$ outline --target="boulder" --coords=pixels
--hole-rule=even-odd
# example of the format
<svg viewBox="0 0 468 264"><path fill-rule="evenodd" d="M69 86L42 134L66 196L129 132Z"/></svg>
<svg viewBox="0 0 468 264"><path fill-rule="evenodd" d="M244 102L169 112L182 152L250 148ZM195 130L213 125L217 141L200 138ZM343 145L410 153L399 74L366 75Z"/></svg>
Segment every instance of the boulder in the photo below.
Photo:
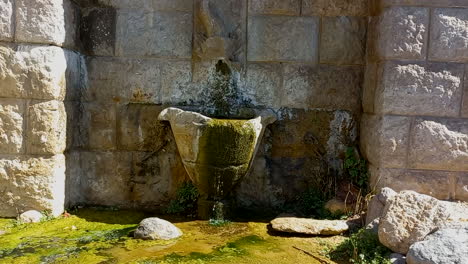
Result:
<svg viewBox="0 0 468 264"><path fill-rule="evenodd" d="M19 219L21 222L26 223L35 223L40 222L43 216L39 211L34 210L30 210L20 214Z"/></svg>
<svg viewBox="0 0 468 264"><path fill-rule="evenodd" d="M366 230L376 235L378 235L379 224L380 218L375 218L374 220L369 223L365 226L365 230Z"/></svg>
<svg viewBox="0 0 468 264"><path fill-rule="evenodd" d="M345 213L351 210L352 206L350 204L347 206L346 202L336 198L329 200L323 207L332 213Z"/></svg>
<svg viewBox="0 0 468 264"><path fill-rule="evenodd" d="M436 264L440 263L447 264L468 263L468 224L463 228L451 228L441 229L432 234L429 235L422 241L414 243L410 248L407 255L407 260L408 264Z"/></svg>
<svg viewBox="0 0 468 264"><path fill-rule="evenodd" d="M142 220L137 228L135 232L134 237L138 239L151 240L168 240L180 237L182 234L181 230L168 221L155 217L147 218Z"/></svg>
<svg viewBox="0 0 468 264"><path fill-rule="evenodd" d="M448 225L452 223L460 220L468 215L468 208L466 204L441 201L429 196L417 193L413 191L402 191L387 202L382 216L380 220L378 235L381 243L395 252L403 254L407 253L410 246L414 243L422 240L430 233L439 227Z"/></svg>
<svg viewBox="0 0 468 264"><path fill-rule="evenodd" d="M381 192L373 197L369 203L366 218L366 224L370 223L374 220L381 217L383 213L383 210L388 200L393 197L397 194L393 189L386 187L382 188Z"/></svg>
<svg viewBox="0 0 468 264"><path fill-rule="evenodd" d="M345 220L319 220L306 218L286 217L279 217L271 221L272 228L277 231L291 233L295 233L311 235L337 235L342 233L348 230L349 226Z"/></svg>

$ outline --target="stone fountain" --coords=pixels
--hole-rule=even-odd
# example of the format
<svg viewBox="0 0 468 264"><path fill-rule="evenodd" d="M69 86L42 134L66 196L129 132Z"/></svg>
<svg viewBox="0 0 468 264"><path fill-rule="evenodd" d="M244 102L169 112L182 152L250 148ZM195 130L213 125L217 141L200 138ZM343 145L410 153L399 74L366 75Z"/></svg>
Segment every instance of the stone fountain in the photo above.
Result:
<svg viewBox="0 0 468 264"><path fill-rule="evenodd" d="M257 151L266 126L276 121L276 115L271 111L266 110L261 112L254 119L214 119L195 112L186 111L171 107L162 111L159 116L160 120L169 121L176 141L177 146L187 173L201 194L198 204L198 214L201 219L207 219L213 216L213 211L223 211L229 207L226 199L235 187L250 170L253 158Z"/></svg>

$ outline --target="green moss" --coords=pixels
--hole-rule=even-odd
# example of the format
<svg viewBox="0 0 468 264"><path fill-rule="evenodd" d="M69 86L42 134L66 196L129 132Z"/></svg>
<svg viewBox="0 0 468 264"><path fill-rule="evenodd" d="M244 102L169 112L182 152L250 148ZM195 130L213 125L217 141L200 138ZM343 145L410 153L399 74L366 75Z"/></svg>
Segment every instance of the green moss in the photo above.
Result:
<svg viewBox="0 0 468 264"><path fill-rule="evenodd" d="M209 179L199 179L199 186L201 191L208 192L208 196L222 196L230 191L233 184L246 173L255 147L255 130L252 123L245 120L234 120L212 119L206 124L199 142L199 156L197 162L200 167L200 177L206 177Z"/></svg>

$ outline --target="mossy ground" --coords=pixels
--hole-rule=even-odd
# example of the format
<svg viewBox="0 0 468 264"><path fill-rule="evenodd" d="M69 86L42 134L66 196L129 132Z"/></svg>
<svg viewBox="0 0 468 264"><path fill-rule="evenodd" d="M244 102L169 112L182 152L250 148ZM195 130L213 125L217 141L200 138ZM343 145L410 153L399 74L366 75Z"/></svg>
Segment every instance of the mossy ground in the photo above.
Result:
<svg viewBox="0 0 468 264"><path fill-rule="evenodd" d="M6 234L0 235L0 263L30 264L37 263L157 263L314 263L335 263L325 258L325 251L343 241L344 237L290 237L272 236L268 231L267 224L260 222L234 222L221 227L210 226L207 221L185 221L163 217L173 222L185 233L181 238L170 241L149 241L135 240L130 235L142 218L149 216L139 212L125 211L106 211L91 209L83 209L68 217L62 217L48 221L34 224L16 224L14 219L0 219L0 230L5 230Z"/></svg>

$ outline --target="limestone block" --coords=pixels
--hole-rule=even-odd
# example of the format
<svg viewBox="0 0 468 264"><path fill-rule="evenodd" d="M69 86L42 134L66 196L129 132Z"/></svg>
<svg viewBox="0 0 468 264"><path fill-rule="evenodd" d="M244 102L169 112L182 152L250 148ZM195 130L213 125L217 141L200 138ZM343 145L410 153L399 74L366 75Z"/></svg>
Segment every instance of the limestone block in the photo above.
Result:
<svg viewBox="0 0 468 264"><path fill-rule="evenodd" d="M120 206L129 205L131 190L131 180L132 154L129 152L81 152L81 158L82 174L79 187L84 195L83 199L89 203L107 206Z"/></svg>
<svg viewBox="0 0 468 264"><path fill-rule="evenodd" d="M249 14L285 15L299 15L301 8L301 0L255 0L249 2Z"/></svg>
<svg viewBox="0 0 468 264"><path fill-rule="evenodd" d="M21 100L11 99L0 99L0 153L5 153L9 154L22 153L24 149L23 134L24 106L25 102Z"/></svg>
<svg viewBox="0 0 468 264"><path fill-rule="evenodd" d="M158 1L156 0L91 0L91 5L93 6L95 5L92 1L97 2L99 6L112 7L122 9L136 9L151 10L153 5L153 1ZM85 0L84 0L85 2L90 0Z"/></svg>
<svg viewBox="0 0 468 264"><path fill-rule="evenodd" d="M65 195L65 157L61 155L53 156L0 156L0 195L2 198L0 201L0 215L3 217L16 217L18 213L33 209L39 211L50 210L53 216L58 216L63 212Z"/></svg>
<svg viewBox="0 0 468 264"><path fill-rule="evenodd" d="M71 0L46 0L40 1L20 0L16 0L16 40L22 42L55 44L61 46L73 46L75 43L79 14L78 8Z"/></svg>
<svg viewBox="0 0 468 264"><path fill-rule="evenodd" d="M89 83L83 93L83 99L88 102L98 101L99 102L118 102L125 103L129 102L146 103L152 103L161 104L161 69L160 62L152 59L132 59L120 58L98 57L88 58L87 62Z"/></svg>
<svg viewBox="0 0 468 264"><path fill-rule="evenodd" d="M29 154L59 154L63 153L66 147L66 114L63 102L55 101L30 101L28 109L28 118L27 127L28 129L26 135L27 139L26 146L26 152Z"/></svg>
<svg viewBox="0 0 468 264"><path fill-rule="evenodd" d="M130 104L119 108L119 116L117 120L118 134L118 145L119 149L127 150L156 151L166 144L166 136L170 131L168 126L154 119L156 118L162 110L162 106L142 104Z"/></svg>
<svg viewBox="0 0 468 264"><path fill-rule="evenodd" d="M191 0L152 0L152 8L155 10L168 10L181 11L192 12L193 8L193 1Z"/></svg>
<svg viewBox="0 0 468 264"><path fill-rule="evenodd" d="M82 171L81 160L79 151L72 150L65 153L66 159L66 198L65 207L70 208L76 205L81 205L85 203L85 192L84 194L81 187Z"/></svg>
<svg viewBox="0 0 468 264"><path fill-rule="evenodd" d="M80 29L80 37L85 50L92 55L99 55L110 56L114 55L115 43L116 10L111 8L86 8L82 9L82 13Z"/></svg>
<svg viewBox="0 0 468 264"><path fill-rule="evenodd" d="M162 68L161 93L163 103L170 103L175 104L197 102L202 101L201 95L201 91L192 85L191 84L192 73L191 70L191 61L180 61L178 62L166 62Z"/></svg>
<svg viewBox="0 0 468 264"><path fill-rule="evenodd" d="M468 202L468 173L466 172L461 172L458 176L455 185L455 195L454 199Z"/></svg>
<svg viewBox="0 0 468 264"><path fill-rule="evenodd" d="M64 100L67 88L71 91L79 88L81 80L81 69L76 69L83 59L76 54L58 47L50 46L34 46L20 45L16 48L6 45L0 45L0 97L27 98L53 100Z"/></svg>
<svg viewBox="0 0 468 264"><path fill-rule="evenodd" d="M155 56L162 57L191 58L192 36L192 16L190 13L178 12L162 12L158 11L152 12L147 12L143 10L119 10L117 16L116 49L116 54L123 56Z"/></svg>
<svg viewBox="0 0 468 264"><path fill-rule="evenodd" d="M397 116L378 116L365 114L362 118L361 125L361 150L368 161L375 166L390 168L405 168L411 120L409 117Z"/></svg>
<svg viewBox="0 0 468 264"><path fill-rule="evenodd" d="M116 110L114 104L87 103L83 103L83 115L80 123L83 130L81 135L85 148L92 150L114 150L116 147Z"/></svg>
<svg viewBox="0 0 468 264"><path fill-rule="evenodd" d="M439 63L417 64L389 62L382 65L383 74L380 78L377 85L375 99L375 113L405 115L451 116L455 117L459 116L462 87L463 65Z"/></svg>
<svg viewBox="0 0 468 264"><path fill-rule="evenodd" d="M468 171L468 120L464 119L443 119L419 118L415 120L414 127L411 133L411 143L409 155L409 167L420 169L428 169L456 171Z"/></svg>
<svg viewBox="0 0 468 264"><path fill-rule="evenodd" d="M468 118L468 73L468 64L465 68L465 72L464 85L463 99L461 111L461 117Z"/></svg>
<svg viewBox="0 0 468 264"><path fill-rule="evenodd" d="M405 190L412 190L417 192L435 197L439 199L453 199L454 197L452 189L454 182L454 177L456 177L456 173L443 171L408 170L406 169L396 169L378 168L370 165L370 179L371 187L377 191L385 187L391 188L398 192Z"/></svg>
<svg viewBox="0 0 468 264"><path fill-rule="evenodd" d="M313 235L336 235L341 234L347 231L349 227L345 220L319 220L307 218L285 217L279 217L274 219L270 222L274 230L282 232L291 233L295 233Z"/></svg>
<svg viewBox="0 0 468 264"><path fill-rule="evenodd" d="M429 24L429 8L409 7L392 7L384 10L378 22L377 31L377 40L376 47L378 56L384 58L396 58L405 59L424 60L427 47L427 39Z"/></svg>
<svg viewBox="0 0 468 264"><path fill-rule="evenodd" d="M368 16L368 1L364 0L349 0L345 1L341 0L302 0L302 14L305 15L333 16Z"/></svg>
<svg viewBox="0 0 468 264"><path fill-rule="evenodd" d="M217 60L221 59L225 61L240 62L245 62L246 42L246 16L247 0L226 0L222 1L208 0L195 0L194 51L193 57L197 60Z"/></svg>
<svg viewBox="0 0 468 264"><path fill-rule="evenodd" d="M406 5L413 6L417 5L420 6L424 6L455 7L464 7L468 6L468 2L464 0L380 0L382 6L389 6L393 5L397 6Z"/></svg>
<svg viewBox="0 0 468 264"><path fill-rule="evenodd" d="M443 9L435 9L432 16L431 29L431 43L429 53L429 58L433 60L468 62L468 9L455 9L445 8Z"/></svg>
<svg viewBox="0 0 468 264"><path fill-rule="evenodd" d="M353 17L339 16L341 17L322 17L322 31L320 48L320 63L363 64L364 60L366 41L366 36L367 18Z"/></svg>
<svg viewBox="0 0 468 264"><path fill-rule="evenodd" d="M255 106L263 106L275 108L278 108L280 104L280 94L282 67L280 64L272 64L250 63L248 64L247 71L246 83L242 92L244 96L250 100Z"/></svg>
<svg viewBox="0 0 468 264"><path fill-rule="evenodd" d="M319 24L318 17L264 16L251 16L248 20L248 53L247 57L249 61L300 61L316 63L318 59L318 38Z"/></svg>
<svg viewBox="0 0 468 264"><path fill-rule="evenodd" d="M366 113L374 113L374 108L375 94L378 76L382 76L381 72L383 67L379 67L377 63L372 62L368 62L366 66L364 77L363 86L362 100L363 112Z"/></svg>
<svg viewBox="0 0 468 264"><path fill-rule="evenodd" d="M299 65L284 65L283 92L281 96L281 104L283 107L300 108L322 108L339 110L360 111L360 102L361 86L363 75L363 68L359 66L341 66L321 65L317 66ZM335 77L340 75L340 79Z"/></svg>
<svg viewBox="0 0 468 264"><path fill-rule="evenodd" d="M13 37L14 33L13 23L14 19L13 14L13 0L0 0L0 11L1 9L0 16L0 40L7 41L11 41Z"/></svg>

